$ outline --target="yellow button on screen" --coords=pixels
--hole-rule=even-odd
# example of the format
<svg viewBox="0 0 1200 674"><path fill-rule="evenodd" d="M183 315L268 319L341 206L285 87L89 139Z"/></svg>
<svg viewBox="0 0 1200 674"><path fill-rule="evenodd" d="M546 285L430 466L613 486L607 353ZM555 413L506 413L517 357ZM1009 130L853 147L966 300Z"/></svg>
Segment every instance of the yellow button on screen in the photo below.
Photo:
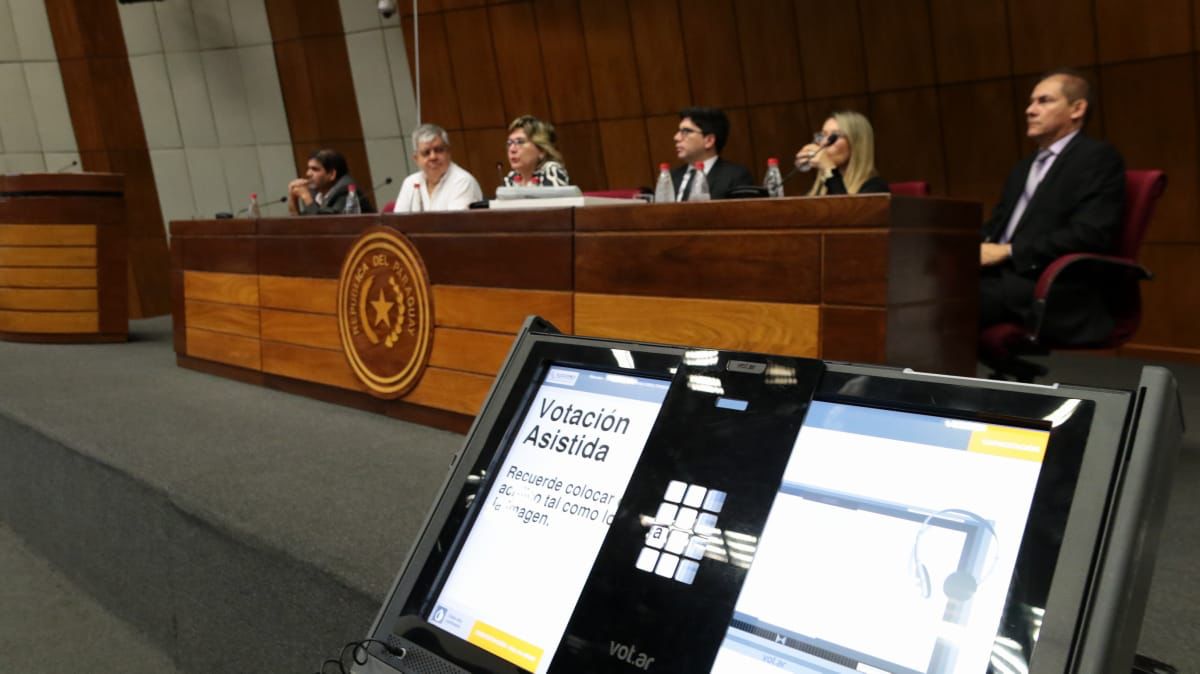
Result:
<svg viewBox="0 0 1200 674"><path fill-rule="evenodd" d="M480 621L476 621L466 641L491 653L528 671L535 671L543 654L543 650L514 636Z"/></svg>

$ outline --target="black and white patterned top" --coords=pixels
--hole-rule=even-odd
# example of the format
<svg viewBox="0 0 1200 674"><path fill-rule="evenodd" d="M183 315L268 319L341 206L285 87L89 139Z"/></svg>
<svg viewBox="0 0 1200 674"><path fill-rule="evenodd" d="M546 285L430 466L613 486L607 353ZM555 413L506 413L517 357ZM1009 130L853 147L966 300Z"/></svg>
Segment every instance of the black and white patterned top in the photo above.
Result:
<svg viewBox="0 0 1200 674"><path fill-rule="evenodd" d="M542 163L533 173L533 177L540 186L566 186L572 184L564 165L554 160L549 160ZM516 180L519 174L513 169L504 178L504 185L509 187L518 185L529 186Z"/></svg>

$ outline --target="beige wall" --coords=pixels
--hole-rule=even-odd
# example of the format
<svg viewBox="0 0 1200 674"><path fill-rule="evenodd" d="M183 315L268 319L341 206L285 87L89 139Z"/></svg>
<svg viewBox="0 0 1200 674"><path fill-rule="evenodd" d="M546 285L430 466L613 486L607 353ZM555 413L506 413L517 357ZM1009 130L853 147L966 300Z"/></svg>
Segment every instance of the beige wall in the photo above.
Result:
<svg viewBox="0 0 1200 674"><path fill-rule="evenodd" d="M43 0L0 0L0 133L0 173L54 171L79 161L76 142L66 101L60 69ZM80 170L77 163L67 170Z"/></svg>

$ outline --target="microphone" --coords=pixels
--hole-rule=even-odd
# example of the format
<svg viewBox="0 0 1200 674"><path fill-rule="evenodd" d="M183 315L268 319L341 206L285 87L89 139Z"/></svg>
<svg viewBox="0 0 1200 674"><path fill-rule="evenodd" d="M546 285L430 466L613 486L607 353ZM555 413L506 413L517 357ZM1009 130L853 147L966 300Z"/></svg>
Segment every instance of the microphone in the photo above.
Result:
<svg viewBox="0 0 1200 674"><path fill-rule="evenodd" d="M793 168L780 182L781 186L797 174L801 172L806 172L811 169L813 159L827 148L838 141L841 136L837 133L833 133L828 136L825 143L818 148L812 155L795 164Z"/></svg>
<svg viewBox="0 0 1200 674"><path fill-rule="evenodd" d="M375 193L378 189L387 185L391 184L393 180L392 176L387 176L384 180L378 183L370 188L370 196L374 202Z"/></svg>
<svg viewBox="0 0 1200 674"><path fill-rule="evenodd" d="M283 203L287 201L287 196L285 195L277 199L264 201L260 201L260 208L264 209L271 205L279 203ZM251 210L249 205L238 210L234 215L235 217L243 214Z"/></svg>
<svg viewBox="0 0 1200 674"><path fill-rule="evenodd" d="M73 160L54 171L54 173L62 173L75 166L79 164L78 160Z"/></svg>
<svg viewBox="0 0 1200 674"><path fill-rule="evenodd" d="M504 163L501 161L497 161L495 167L496 165L496 170L498 182L498 185L503 185L505 173L503 169Z"/></svg>

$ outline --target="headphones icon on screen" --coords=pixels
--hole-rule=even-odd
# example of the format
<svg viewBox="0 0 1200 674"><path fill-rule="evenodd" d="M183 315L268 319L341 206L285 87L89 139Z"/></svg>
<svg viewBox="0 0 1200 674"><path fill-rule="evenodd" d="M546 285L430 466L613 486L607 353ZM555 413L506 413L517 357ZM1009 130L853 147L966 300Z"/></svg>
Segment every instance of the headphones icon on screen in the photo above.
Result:
<svg viewBox="0 0 1200 674"><path fill-rule="evenodd" d="M947 508L930 513L923 521L913 543L910 565L917 585L922 598L930 599L932 592L932 582L927 568L920 558L920 545L922 537L931 526L934 519L944 515L954 516L958 519L974 523L987 532L990 539L991 554L990 561L978 578L969 571L957 569L948 575L943 583L942 590L949 599L966 603L975 593L979 585L987 579L995 568L999 555L999 538L992 524L981 516L966 510L954 508Z"/></svg>

